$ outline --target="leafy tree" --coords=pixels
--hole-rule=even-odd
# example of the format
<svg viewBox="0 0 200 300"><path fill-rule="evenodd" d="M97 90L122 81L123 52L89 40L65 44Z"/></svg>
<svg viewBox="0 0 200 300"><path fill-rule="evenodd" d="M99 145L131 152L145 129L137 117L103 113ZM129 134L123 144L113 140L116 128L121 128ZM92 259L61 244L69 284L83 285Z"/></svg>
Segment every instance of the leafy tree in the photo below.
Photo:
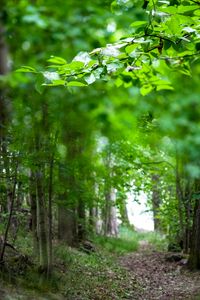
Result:
<svg viewBox="0 0 200 300"><path fill-rule="evenodd" d="M154 212L155 225L158 229L168 233L171 239L184 239L184 247L187 252L191 247L190 264L192 268L199 268L199 230L198 225L199 215L199 160L198 156L199 140L198 78L199 74L199 3L191 0L177 1L107 1L85 2L75 6L73 1L59 2L62 9L52 1L22 1L16 6L13 0L4 3L1 19L0 30L6 37L1 37L0 60L8 61L8 54L6 50L8 44L12 70L19 68L17 72L8 74L2 69L1 92L1 175L6 178L1 187L1 212L10 213L4 238L5 243L10 225L13 221L12 214L14 208L18 211L26 206L30 209L35 253L37 254L41 271L50 276L52 265L52 240L55 235L72 245L82 242L87 237L87 229L93 227L98 214L93 211L101 210L105 233L111 233L112 197L116 190L115 203L124 215L126 192L134 188L136 192L143 190L148 194L150 205ZM12 119L8 118L9 104L8 99L12 99ZM99 152L102 138L107 140L107 145ZM16 190L21 190L21 201L17 204ZM41 70L44 61L47 61L47 67ZM30 203L26 203L27 194L30 198ZM194 237L190 243L192 229ZM58 222L58 229L53 229ZM32 83L35 80L35 91ZM58 210L58 218L54 217ZM7 66L1 63L1 68Z"/></svg>

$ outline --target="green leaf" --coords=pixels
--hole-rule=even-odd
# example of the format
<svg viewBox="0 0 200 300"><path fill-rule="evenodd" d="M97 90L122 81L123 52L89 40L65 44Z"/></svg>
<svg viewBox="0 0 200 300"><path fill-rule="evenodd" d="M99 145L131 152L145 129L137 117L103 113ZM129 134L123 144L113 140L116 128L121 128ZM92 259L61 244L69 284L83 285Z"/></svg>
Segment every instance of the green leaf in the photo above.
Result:
<svg viewBox="0 0 200 300"><path fill-rule="evenodd" d="M174 16L176 15L172 16L168 21L167 24L169 29L173 35L176 35L180 33L181 31L180 21L179 16Z"/></svg>
<svg viewBox="0 0 200 300"><path fill-rule="evenodd" d="M89 76L85 76L84 78L88 85L91 84L96 81L96 78L92 72Z"/></svg>
<svg viewBox="0 0 200 300"><path fill-rule="evenodd" d="M132 52L135 52L135 49L139 46L137 44L133 44L128 46L125 48L126 53L130 55Z"/></svg>
<svg viewBox="0 0 200 300"><path fill-rule="evenodd" d="M123 83L123 81L118 77L115 81L115 85L118 87L120 87Z"/></svg>
<svg viewBox="0 0 200 300"><path fill-rule="evenodd" d="M168 14L176 14L177 12L177 8L174 6L169 6L165 7L161 7L160 6L159 11L164 12Z"/></svg>
<svg viewBox="0 0 200 300"><path fill-rule="evenodd" d="M70 81L72 82L68 82L67 85L67 86L71 86L72 88L72 86L77 87L81 87L86 86L88 85L81 82L75 81Z"/></svg>
<svg viewBox="0 0 200 300"><path fill-rule="evenodd" d="M157 91L164 90L174 90L174 88L172 86L168 85L158 85L156 88Z"/></svg>
<svg viewBox="0 0 200 300"><path fill-rule="evenodd" d="M59 80L61 79L57 80L53 80L52 83L47 84L49 83L46 84L45 82L43 85L50 86L62 86L66 85L66 81L64 80Z"/></svg>
<svg viewBox="0 0 200 300"><path fill-rule="evenodd" d="M132 23L131 24L130 26L135 28L136 27L141 27L147 25L147 21L136 21Z"/></svg>
<svg viewBox="0 0 200 300"><path fill-rule="evenodd" d="M145 96L150 93L153 89L152 85L148 84L143 85L140 89L140 92L142 96Z"/></svg>
<svg viewBox="0 0 200 300"><path fill-rule="evenodd" d="M27 66L22 66L22 67L16 70L16 72L33 73L37 73L37 72L33 67Z"/></svg>
<svg viewBox="0 0 200 300"><path fill-rule="evenodd" d="M66 69L73 70L71 71L76 70L83 68L84 67L84 63L81 61L72 61L71 63L66 65Z"/></svg>
<svg viewBox="0 0 200 300"><path fill-rule="evenodd" d="M200 9L199 8L199 6L197 5L192 5L188 6L184 5L180 5L179 7L178 5L178 13L185 13L190 12L196 10Z"/></svg>
<svg viewBox="0 0 200 300"><path fill-rule="evenodd" d="M200 10L196 10L194 13L195 16L200 16Z"/></svg>
<svg viewBox="0 0 200 300"><path fill-rule="evenodd" d="M64 65L62 64L67 64L66 60L60 57L54 56L52 56L49 60L48 58L48 62L58 64Z"/></svg>

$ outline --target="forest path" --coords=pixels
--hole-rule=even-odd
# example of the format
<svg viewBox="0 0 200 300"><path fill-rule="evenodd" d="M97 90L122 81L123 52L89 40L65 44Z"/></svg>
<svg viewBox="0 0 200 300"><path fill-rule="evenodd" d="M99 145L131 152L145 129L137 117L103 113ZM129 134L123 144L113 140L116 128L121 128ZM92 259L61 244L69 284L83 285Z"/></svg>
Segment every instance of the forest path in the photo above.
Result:
<svg viewBox="0 0 200 300"><path fill-rule="evenodd" d="M176 300L181 299L200 300L200 272L189 272L185 266L180 262L170 262L166 260L167 253L156 251L144 240L138 252L128 254L120 258L119 263L124 267L130 272L135 274L136 277L142 288L138 295L138 300Z"/></svg>

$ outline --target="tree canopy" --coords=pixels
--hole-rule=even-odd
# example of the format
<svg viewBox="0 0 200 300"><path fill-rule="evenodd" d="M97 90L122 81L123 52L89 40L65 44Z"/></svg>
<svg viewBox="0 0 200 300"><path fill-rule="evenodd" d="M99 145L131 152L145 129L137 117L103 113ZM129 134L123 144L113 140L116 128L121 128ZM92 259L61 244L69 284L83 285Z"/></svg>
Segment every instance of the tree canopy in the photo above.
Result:
<svg viewBox="0 0 200 300"><path fill-rule="evenodd" d="M0 178L0 210L3 222L1 233L3 237L3 246L1 250L1 262L5 259L6 244L9 239L18 240L18 233L25 226L32 237L30 249L37 260L39 271L49 277L53 268L53 252L57 239L73 247L83 246L85 241L95 235L118 236L117 216L124 226L130 227L127 209L128 194L132 193L133 201L138 201L141 191L147 195L148 209L153 212L155 230L167 235L169 244L190 254L189 263L190 268L200 268L200 232L199 223L200 213L199 192L200 182L199 137L200 121L199 95L200 51L200 2L191 0L145 0L87 1L76 4L72 1L32 1L20 0L16 6L14 0L5 1L0 16L0 115Z"/></svg>
<svg viewBox="0 0 200 300"><path fill-rule="evenodd" d="M122 28L122 34L120 34L118 40L100 47L94 49L89 52L83 51L79 52L71 61L67 62L67 58L53 56L48 59L48 65L46 70L41 72L44 78L44 85L53 86L62 85L67 87L80 86L87 86L102 78L105 80L112 78L114 84L118 87L123 85L126 87L135 86L140 86L140 92L144 96L154 90L158 91L163 90L174 90L171 80L174 72L181 73L190 76L192 75L191 67L199 60L199 47L200 43L199 38L199 3L195 1L145 1L138 12L140 18L133 21L128 29ZM128 10L135 5L134 1L114 1L111 6L113 11L117 11L118 15L126 15ZM23 67L19 71L38 73L33 67ZM112 32L115 25L114 21L107 25L107 30ZM138 2L137 6L141 5L142 1Z"/></svg>

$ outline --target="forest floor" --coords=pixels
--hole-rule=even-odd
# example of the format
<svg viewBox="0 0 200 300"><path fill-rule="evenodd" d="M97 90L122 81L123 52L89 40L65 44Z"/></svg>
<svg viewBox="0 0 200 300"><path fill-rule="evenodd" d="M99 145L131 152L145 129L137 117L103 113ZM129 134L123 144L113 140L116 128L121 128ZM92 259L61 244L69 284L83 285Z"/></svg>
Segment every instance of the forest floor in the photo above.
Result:
<svg viewBox="0 0 200 300"><path fill-rule="evenodd" d="M172 260L174 255L176 259L176 254L156 251L154 248L144 241L141 245L139 251L120 257L119 263L131 273L133 273L136 277L140 287L135 293L136 299L141 300L176 300L181 299L200 300L200 272L190 272L185 265L186 260L184 259L177 262Z"/></svg>
<svg viewBox="0 0 200 300"><path fill-rule="evenodd" d="M37 273L26 273L22 276L16 271L16 277L8 281L8 276L0 282L0 300L120 300L124 299L131 300L190 300L200 300L200 272L190 272L186 266L186 258L179 261L173 261L173 255L180 255L157 250L157 248L147 241L141 240L140 245L137 251L128 253L122 255L105 252L101 247L97 247L94 253L88 254L80 250L69 248L63 245L58 245L56 251L55 274L50 283L41 282Z"/></svg>

